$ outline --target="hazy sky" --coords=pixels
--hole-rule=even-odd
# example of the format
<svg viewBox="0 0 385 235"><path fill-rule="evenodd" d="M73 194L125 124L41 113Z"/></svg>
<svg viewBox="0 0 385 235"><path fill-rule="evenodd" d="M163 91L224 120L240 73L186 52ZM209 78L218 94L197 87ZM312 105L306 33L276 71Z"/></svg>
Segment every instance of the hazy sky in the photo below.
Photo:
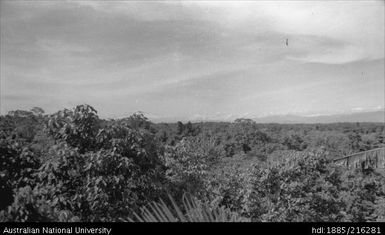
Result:
<svg viewBox="0 0 385 235"><path fill-rule="evenodd" d="M384 109L384 1L254 1L228 1L224 2L206 1L139 2L129 1L1 1L1 114L16 109L29 109L35 106L40 106L49 113L66 107L70 108L78 104L87 103L95 107L101 117L119 117L129 115L136 111L145 111L152 119L164 117L232 119L236 117L249 117L276 114L303 114L308 115Z"/></svg>

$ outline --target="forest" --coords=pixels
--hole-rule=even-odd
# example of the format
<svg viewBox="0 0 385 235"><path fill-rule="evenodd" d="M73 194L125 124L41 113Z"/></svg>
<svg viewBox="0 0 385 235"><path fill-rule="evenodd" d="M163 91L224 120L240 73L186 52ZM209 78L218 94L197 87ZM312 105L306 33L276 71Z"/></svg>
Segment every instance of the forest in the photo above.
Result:
<svg viewBox="0 0 385 235"><path fill-rule="evenodd" d="M111 222L196 222L356 222L385 221L385 175L383 170L368 166L348 169L333 162L337 158L360 152L384 147L385 128L384 123L284 124L259 124L249 119L238 119L233 122L167 123L153 123L141 113L135 113L124 119L102 119L92 106L85 104L46 115L43 109L35 107L30 110L16 110L0 117L0 187L2 198L0 202L0 221L35 222L49 221L62 222L94 221Z"/></svg>

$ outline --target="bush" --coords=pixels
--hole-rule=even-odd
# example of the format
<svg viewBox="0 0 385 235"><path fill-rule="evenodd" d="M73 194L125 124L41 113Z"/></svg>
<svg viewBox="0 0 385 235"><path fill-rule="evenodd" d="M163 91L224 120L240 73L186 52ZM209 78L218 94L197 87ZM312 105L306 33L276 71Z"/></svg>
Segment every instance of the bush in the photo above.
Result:
<svg viewBox="0 0 385 235"><path fill-rule="evenodd" d="M245 205L245 213L251 217L254 221L284 221L288 222L303 221L340 221L344 216L340 209L344 206L342 199L339 196L340 185L341 183L339 170L331 165L324 153L320 152L310 152L303 157L301 156L282 162L272 165L266 169L262 169L257 165L250 176L250 182Z"/></svg>
<svg viewBox="0 0 385 235"><path fill-rule="evenodd" d="M132 211L162 195L164 180L164 167L160 159L161 149L157 143L154 135L147 131L139 128L133 129L127 125L111 125L101 129L99 125L100 121L96 115L96 111L91 106L78 106L72 111L64 110L52 116L48 122L47 129L56 140L56 144L51 146L39 168L32 172L23 159L33 159L28 151L23 151L7 146L0 149L9 169L13 169L11 165L19 164L13 168L23 172L5 172L12 175L11 179L18 179L20 173L24 178L28 175L26 171L30 171L33 182L26 187L18 181L10 181L10 186L14 189L15 199L11 206L3 215L3 219L15 221L59 221L63 220L100 221L114 221L118 217L131 215Z"/></svg>

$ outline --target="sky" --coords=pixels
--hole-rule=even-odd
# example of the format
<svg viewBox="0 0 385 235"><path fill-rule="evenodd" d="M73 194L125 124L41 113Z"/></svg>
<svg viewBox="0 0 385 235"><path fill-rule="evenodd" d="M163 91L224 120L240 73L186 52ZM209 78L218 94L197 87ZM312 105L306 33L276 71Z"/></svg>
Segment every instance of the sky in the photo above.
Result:
<svg viewBox="0 0 385 235"><path fill-rule="evenodd" d="M334 114L384 109L384 1L166 1L12 1L0 0L0 79L0 114L17 109L28 110L36 106L41 107L48 113L86 103L96 108L100 117L113 118L128 116L137 111L142 111L152 120L177 118L183 120L205 119L230 120L241 117L257 117L282 114L298 114L303 115Z"/></svg>

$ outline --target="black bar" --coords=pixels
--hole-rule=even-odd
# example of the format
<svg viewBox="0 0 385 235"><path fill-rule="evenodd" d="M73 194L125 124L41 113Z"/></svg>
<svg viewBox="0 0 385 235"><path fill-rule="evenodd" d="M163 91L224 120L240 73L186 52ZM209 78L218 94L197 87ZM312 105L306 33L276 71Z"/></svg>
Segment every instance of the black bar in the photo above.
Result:
<svg viewBox="0 0 385 235"><path fill-rule="evenodd" d="M191 233L200 234L203 232L213 231L217 234L224 232L236 235L267 234L272 234L276 233L281 234L331 234L385 234L385 223L376 222L374 223L101 223L96 223L0 223L0 228L1 234L105 234L109 235L114 234L141 234L146 233L155 234L153 233L182 234Z"/></svg>

